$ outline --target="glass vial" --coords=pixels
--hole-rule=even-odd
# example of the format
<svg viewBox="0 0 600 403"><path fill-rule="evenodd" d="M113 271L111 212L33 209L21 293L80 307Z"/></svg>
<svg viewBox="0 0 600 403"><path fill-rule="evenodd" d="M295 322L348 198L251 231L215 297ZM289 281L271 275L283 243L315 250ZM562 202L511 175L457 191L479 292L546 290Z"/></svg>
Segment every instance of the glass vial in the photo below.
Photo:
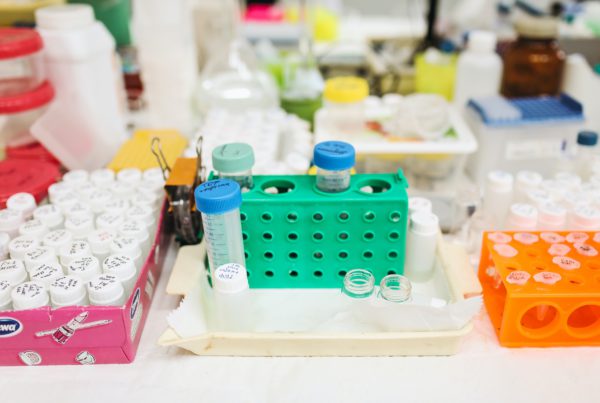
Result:
<svg viewBox="0 0 600 403"><path fill-rule="evenodd" d="M212 160L213 168L217 171L219 179L229 179L237 182L242 190L247 189L251 189L253 185L252 174L252 170L255 160L253 150L249 144L243 143L228 143L215 148L212 153Z"/></svg>
<svg viewBox="0 0 600 403"><path fill-rule="evenodd" d="M355 164L355 151L352 145L344 142L336 141L326 141L315 145L313 159L317 169L316 184L318 189L324 192L334 193L346 191L350 186L351 170Z"/></svg>

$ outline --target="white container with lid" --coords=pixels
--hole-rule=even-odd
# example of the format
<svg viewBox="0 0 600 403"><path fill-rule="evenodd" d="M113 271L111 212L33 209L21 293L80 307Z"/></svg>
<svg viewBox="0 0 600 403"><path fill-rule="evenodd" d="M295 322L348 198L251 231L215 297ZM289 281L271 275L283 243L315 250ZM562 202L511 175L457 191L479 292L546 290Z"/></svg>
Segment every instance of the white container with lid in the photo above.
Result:
<svg viewBox="0 0 600 403"><path fill-rule="evenodd" d="M20 236L11 240L9 244L9 253L12 259L19 259L23 260L26 253L35 249L40 246L40 242L37 239L30 236Z"/></svg>
<svg viewBox="0 0 600 403"><path fill-rule="evenodd" d="M513 177L510 173L502 171L492 171L488 173L484 189L483 210L486 217L490 222L494 228L500 228L504 225L513 197Z"/></svg>
<svg viewBox="0 0 600 403"><path fill-rule="evenodd" d="M11 294L14 310L19 310L34 309L46 306L49 304L49 296L46 288L42 283L31 281L20 284L13 289Z"/></svg>
<svg viewBox="0 0 600 403"><path fill-rule="evenodd" d="M152 182L158 184L162 187L165 183L165 178L164 178L162 169L159 167L154 167L156 168L151 168L144 170L143 175L142 177L144 181L147 181Z"/></svg>
<svg viewBox="0 0 600 403"><path fill-rule="evenodd" d="M97 214L103 212L107 204L113 200L113 195L108 189L100 188L89 194L87 201L89 204L90 208L93 212Z"/></svg>
<svg viewBox="0 0 600 403"><path fill-rule="evenodd" d="M4 280L0 280L0 312L7 311L12 309L12 305L11 292L13 287L10 282Z"/></svg>
<svg viewBox="0 0 600 403"><path fill-rule="evenodd" d="M82 215L70 216L66 219L64 225L66 230L69 230L72 234L74 239L86 239L88 235L94 231L94 220L93 215L91 212L86 215Z"/></svg>
<svg viewBox="0 0 600 403"><path fill-rule="evenodd" d="M87 202L89 195L95 191L99 189L95 185L90 182L86 182L86 183L79 185L77 185L74 189L74 191L80 201Z"/></svg>
<svg viewBox="0 0 600 403"><path fill-rule="evenodd" d="M127 256L132 259L134 264L136 268L141 268L141 250L139 241L135 238L131 237L118 236L112 240L110 246L111 250L111 254L123 255Z"/></svg>
<svg viewBox="0 0 600 403"><path fill-rule="evenodd" d="M124 304L126 299L125 292L123 286L119 280L115 275L107 274L102 274L97 276L87 284L87 287L90 304L97 306L120 306Z"/></svg>
<svg viewBox="0 0 600 403"><path fill-rule="evenodd" d="M71 232L67 230L63 229L59 229L50 232L44 236L43 241L42 240L44 246L48 246L54 249L54 250L57 255L60 253L60 249L65 246L70 244L73 240L73 236Z"/></svg>
<svg viewBox="0 0 600 403"><path fill-rule="evenodd" d="M114 196L119 199L129 200L133 196L135 191L135 187L120 181L116 181L112 187L111 186L111 190Z"/></svg>
<svg viewBox="0 0 600 403"><path fill-rule="evenodd" d="M63 221L63 216L59 208L58 208L52 204L47 204L36 208L33 213L34 218L42 222L49 230L53 230L61 228Z"/></svg>
<svg viewBox="0 0 600 403"><path fill-rule="evenodd" d="M523 203L513 203L510 207L508 216L505 227L507 230L522 231L532 231L536 229L538 217L538 211L534 205Z"/></svg>
<svg viewBox="0 0 600 403"><path fill-rule="evenodd" d="M596 208L591 206L587 206L583 205L575 208L572 212L569 218L569 229L572 230L593 231L597 231L600 227L600 210Z"/></svg>
<svg viewBox="0 0 600 403"><path fill-rule="evenodd" d="M82 169L75 169L71 170L64 174L62 180L66 183L72 186L72 188L76 188L78 186L89 182L89 174L86 170Z"/></svg>
<svg viewBox="0 0 600 403"><path fill-rule="evenodd" d="M33 135L69 169L97 169L108 163L115 154L126 135L120 100L119 76L114 61L115 41L103 24L95 20L92 7L84 4L71 4L63 6L51 6L38 9L35 13L37 28L44 42L44 56L49 79L56 89L56 101L32 128Z"/></svg>
<svg viewBox="0 0 600 403"><path fill-rule="evenodd" d="M536 172L532 171L524 171L519 171L516 175L515 180L514 199L516 202L520 202L524 203L528 202L527 192L531 190L539 187L543 180L542 175Z"/></svg>
<svg viewBox="0 0 600 403"><path fill-rule="evenodd" d="M159 203L162 199L162 198L150 192L142 191L139 188L131 199L132 206L138 206L138 205L150 207L155 213L158 208Z"/></svg>
<svg viewBox="0 0 600 403"><path fill-rule="evenodd" d="M106 212L99 215L96 219L96 228L98 229L115 230L115 232L118 228L125 220L122 214L118 213L110 213Z"/></svg>
<svg viewBox="0 0 600 403"><path fill-rule="evenodd" d="M111 200L104 205L104 211L111 214L115 214L124 215L129 208L130 208L130 204L128 200L111 198Z"/></svg>
<svg viewBox="0 0 600 403"><path fill-rule="evenodd" d="M17 259L9 259L0 261L0 280L8 281L12 286L15 286L22 283L27 280L28 276L27 272L24 265L22 261Z"/></svg>
<svg viewBox="0 0 600 403"><path fill-rule="evenodd" d="M20 225L24 222L24 219L20 212L14 211L7 209L3 209L5 210L0 210L0 232L4 232L8 234L12 238L13 238L19 235L19 229Z"/></svg>
<svg viewBox="0 0 600 403"><path fill-rule="evenodd" d="M54 263L46 263L38 265L31 270L29 276L31 281L34 281L42 283L48 288L57 278L64 276L62 268L58 262Z"/></svg>
<svg viewBox="0 0 600 403"><path fill-rule="evenodd" d="M84 282L74 276L67 275L55 279L49 287L52 305L54 308L58 308L68 306L86 306L89 302L87 296L86 288Z"/></svg>
<svg viewBox="0 0 600 403"><path fill-rule="evenodd" d="M85 283L92 280L96 276L102 273L99 260L93 256L86 256L74 260L68 265L67 270L67 274L74 276L80 279Z"/></svg>
<svg viewBox="0 0 600 403"><path fill-rule="evenodd" d="M110 187L114 183L115 179L115 174L113 170L106 168L101 168L103 169L98 169L91 172L90 177L90 181L95 185L100 188L106 189Z"/></svg>
<svg viewBox="0 0 600 403"><path fill-rule="evenodd" d="M92 219L94 215L90 206L86 203L78 201L71 206L67 212L64 213L67 218L92 217Z"/></svg>
<svg viewBox="0 0 600 403"><path fill-rule="evenodd" d="M28 219L32 217L34 211L37 206L34 196L29 193L21 192L22 193L17 193L9 197L6 202L7 209L20 212L24 219Z"/></svg>
<svg viewBox="0 0 600 403"><path fill-rule="evenodd" d="M324 107L317 111L315 115L315 131L322 131L333 134L356 134L364 131L366 119L364 102L368 95L369 91L367 80L357 77L337 77L326 80L323 95L324 103Z"/></svg>
<svg viewBox="0 0 600 403"><path fill-rule="evenodd" d="M110 244L115 237L117 236L117 232L113 230L103 229L98 229L89 234L87 239L90 245L93 254L102 262L110 253Z"/></svg>
<svg viewBox="0 0 600 403"><path fill-rule="evenodd" d="M66 182L58 182L53 184L48 187L48 193L49 199L51 203L55 203L56 199L60 196L71 193L74 187L73 185Z"/></svg>
<svg viewBox="0 0 600 403"><path fill-rule="evenodd" d="M409 229L407 233L406 248L405 269L404 274L412 281L425 281L429 279L433 272L437 249L437 239L439 232L439 220L435 214L423 212L419 212L411 215Z"/></svg>
<svg viewBox="0 0 600 403"><path fill-rule="evenodd" d="M91 250L90 246L88 242L83 240L75 240L69 244L61 247L59 254L60 258L60 261L63 266L68 267L74 260L91 255Z"/></svg>
<svg viewBox="0 0 600 403"><path fill-rule="evenodd" d="M44 235L45 235L49 232L49 228L44 224L43 224L41 220L35 219L31 219L22 224L19 228L19 234L23 236L30 236L41 241Z"/></svg>
<svg viewBox="0 0 600 403"><path fill-rule="evenodd" d="M137 271L133 260L128 256L121 254L112 254L103 261L103 273L108 274L115 275L121 282L125 290L126 296L130 295L137 280Z"/></svg>
<svg viewBox="0 0 600 403"><path fill-rule="evenodd" d="M538 211L538 230L547 231L559 231L564 229L567 221L567 210L563 207L555 203L549 203L541 205Z"/></svg>
<svg viewBox="0 0 600 403"><path fill-rule="evenodd" d="M75 206L78 202L77 196L74 191L70 191L70 192L59 195L54 198L53 203L55 205L59 208L62 214L66 216L69 212L73 206Z"/></svg>
<svg viewBox="0 0 600 403"><path fill-rule="evenodd" d="M41 264L48 263L59 263L54 249L48 246L40 246L27 252L23 259L27 271L31 272L33 269Z"/></svg>
<svg viewBox="0 0 600 403"><path fill-rule="evenodd" d="M9 253L8 245L10 241L10 237L7 233L3 232L0 232L0 260L8 259Z"/></svg>
<svg viewBox="0 0 600 403"><path fill-rule="evenodd" d="M249 325L252 324L251 306L249 299L249 287L246 268L242 265L237 263L229 263L218 267L212 274L212 282L214 293L216 315L220 330L239 331L247 330Z"/></svg>
<svg viewBox="0 0 600 403"><path fill-rule="evenodd" d="M117 179L118 181L135 187L142 179L142 171L136 168L126 168L121 170L117 174Z"/></svg>
<svg viewBox="0 0 600 403"><path fill-rule="evenodd" d="M130 237L136 239L139 243L143 256L146 256L149 250L150 244L150 239L148 231L146 227L143 223L138 220L128 220L123 223L119 226L118 231L119 235L123 237Z"/></svg>
<svg viewBox="0 0 600 403"><path fill-rule="evenodd" d="M135 205L127 210L126 217L131 220L137 220L145 224L150 234L154 232L155 218L153 209L150 207L142 205Z"/></svg>

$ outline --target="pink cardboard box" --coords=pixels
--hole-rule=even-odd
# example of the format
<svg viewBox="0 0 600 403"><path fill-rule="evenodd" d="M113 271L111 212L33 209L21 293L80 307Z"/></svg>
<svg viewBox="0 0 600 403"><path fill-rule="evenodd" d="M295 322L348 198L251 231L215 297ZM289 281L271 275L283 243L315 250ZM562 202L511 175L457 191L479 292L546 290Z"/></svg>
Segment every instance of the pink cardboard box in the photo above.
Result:
<svg viewBox="0 0 600 403"><path fill-rule="evenodd" d="M155 289L159 278L170 237L164 231L164 210L163 210L153 244L141 270L133 291L125 305L120 307L88 306L67 307L56 309L47 307L29 310L0 312L0 365L5 366L129 363L134 360Z"/></svg>

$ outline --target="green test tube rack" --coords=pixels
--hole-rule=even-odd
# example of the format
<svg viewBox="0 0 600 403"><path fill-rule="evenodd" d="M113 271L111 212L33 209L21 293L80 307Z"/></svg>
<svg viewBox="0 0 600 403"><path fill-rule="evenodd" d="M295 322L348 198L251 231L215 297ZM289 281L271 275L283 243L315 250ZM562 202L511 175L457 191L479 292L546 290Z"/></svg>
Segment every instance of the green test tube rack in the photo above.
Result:
<svg viewBox="0 0 600 403"><path fill-rule="evenodd" d="M316 188L314 176L253 176L254 187L242 195L241 219L249 283L251 288L340 288L346 272L355 268L363 268L371 271L379 282L386 274L403 274L408 205L407 182L401 171L395 174L357 174L352 176L349 189L339 193L324 193Z"/></svg>

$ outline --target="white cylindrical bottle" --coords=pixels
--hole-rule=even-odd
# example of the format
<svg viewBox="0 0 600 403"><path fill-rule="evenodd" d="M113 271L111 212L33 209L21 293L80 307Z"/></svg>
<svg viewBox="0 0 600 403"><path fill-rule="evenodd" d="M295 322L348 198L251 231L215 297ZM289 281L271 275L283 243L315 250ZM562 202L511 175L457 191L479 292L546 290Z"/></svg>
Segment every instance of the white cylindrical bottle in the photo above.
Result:
<svg viewBox="0 0 600 403"><path fill-rule="evenodd" d="M56 101L31 129L33 135L41 142L69 169L83 168L88 169L96 169L106 164L115 154L126 135L118 84L119 80L115 60L115 41L103 24L95 20L92 7L84 4L71 4L63 6L52 6L39 9L35 12L37 28L44 42L44 57L47 74L56 91Z"/></svg>
<svg viewBox="0 0 600 403"><path fill-rule="evenodd" d="M42 283L31 281L20 284L12 289L11 296L12 297L14 310L22 310L38 308L49 305L49 297L47 289Z"/></svg>
<svg viewBox="0 0 600 403"><path fill-rule="evenodd" d="M121 282L125 291L126 296L130 295L137 280L137 271L133 259L126 255L120 254L112 254L105 259L102 264L102 269L103 273L108 274L115 275Z"/></svg>
<svg viewBox="0 0 600 403"><path fill-rule="evenodd" d="M0 312L8 311L12 309L12 305L11 292L13 287L10 282L4 280L0 280Z"/></svg>
<svg viewBox="0 0 600 403"><path fill-rule="evenodd" d="M30 280L38 282L43 284L48 287L58 278L62 277L64 274L61 266L57 263L45 263L37 266L31 270L30 275Z"/></svg>
<svg viewBox="0 0 600 403"><path fill-rule="evenodd" d="M96 276L102 273L99 260L93 256L86 256L74 260L68 265L67 269L67 273L80 279L84 283L90 281Z"/></svg>
<svg viewBox="0 0 600 403"><path fill-rule="evenodd" d="M88 299L84 282L75 276L68 275L66 276L62 276L56 279L49 285L49 289L52 305L54 308L58 308L66 306L83 306L88 305Z"/></svg>
<svg viewBox="0 0 600 403"><path fill-rule="evenodd" d="M538 230L545 231L559 231L565 229L565 225L567 220L567 210L563 207L557 204L553 203L548 203L539 207L538 212Z"/></svg>
<svg viewBox="0 0 600 403"><path fill-rule="evenodd" d="M11 239L19 235L19 227L24 221L22 214L20 212L7 209L3 209L5 210L0 210L0 231L8 234Z"/></svg>
<svg viewBox="0 0 600 403"><path fill-rule="evenodd" d="M538 211L533 205L522 203L515 203L510 206L509 212L505 227L507 230L516 231L532 231L536 229L538 217Z"/></svg>
<svg viewBox="0 0 600 403"><path fill-rule="evenodd" d="M425 281L429 279L433 272L436 257L437 241L439 230L439 221L437 216L431 213L421 212L413 214L410 218L410 223L406 243L405 263L404 274L412 281Z"/></svg>
<svg viewBox="0 0 600 403"><path fill-rule="evenodd" d="M9 210L17 211L21 213L24 219L28 220L32 217L33 213L37 206L34 196L28 193L23 192L21 193L17 193L9 197L6 201L6 205Z"/></svg>
<svg viewBox="0 0 600 403"><path fill-rule="evenodd" d="M22 261L17 259L8 259L0 261L0 279L9 282L13 286L20 284L27 280L28 276L27 272L24 265Z"/></svg>
<svg viewBox="0 0 600 403"><path fill-rule="evenodd" d="M249 288L246 269L243 265L236 263L230 263L218 267L212 274L212 282L214 291L215 305L220 330L239 331L249 330L249 326L253 323L252 316L250 313Z"/></svg>
<svg viewBox="0 0 600 403"><path fill-rule="evenodd" d="M582 131L578 133L576 152L576 159L575 163L577 172L583 179L588 179L592 173L592 171L594 156L597 152L598 134L592 131Z"/></svg>
<svg viewBox="0 0 600 403"><path fill-rule="evenodd" d="M51 204L47 204L39 207L34 210L33 214L34 218L42 222L50 231L58 229L62 226L63 220L63 216L59 208Z"/></svg>
<svg viewBox="0 0 600 403"><path fill-rule="evenodd" d="M3 260L8 258L9 254L8 245L10 241L10 237L7 233L3 232L0 232L0 260Z"/></svg>
<svg viewBox="0 0 600 403"><path fill-rule="evenodd" d="M467 48L460 55L457 62L457 68L455 85L454 90L454 104L459 108L464 108L470 98L479 97L490 96L498 94L500 86L503 65L502 60L495 51L496 43L496 34L486 31L473 31L469 33Z"/></svg>
<svg viewBox="0 0 600 403"><path fill-rule="evenodd" d="M115 275L107 274L102 274L97 276L87 284L87 287L90 304L98 306L120 306L124 304L126 299L124 288L119 280Z"/></svg>
<svg viewBox="0 0 600 403"><path fill-rule="evenodd" d="M514 202L524 203L528 203L528 197L527 193L531 190L536 189L539 187L543 180L542 175L536 172L530 171L519 171L516 175L515 181L514 198Z"/></svg>
<svg viewBox="0 0 600 403"><path fill-rule="evenodd" d="M484 213L486 217L490 222L494 229L502 228L505 222L513 196L513 176L509 173L502 171L492 171L488 174L484 189L483 206Z"/></svg>

